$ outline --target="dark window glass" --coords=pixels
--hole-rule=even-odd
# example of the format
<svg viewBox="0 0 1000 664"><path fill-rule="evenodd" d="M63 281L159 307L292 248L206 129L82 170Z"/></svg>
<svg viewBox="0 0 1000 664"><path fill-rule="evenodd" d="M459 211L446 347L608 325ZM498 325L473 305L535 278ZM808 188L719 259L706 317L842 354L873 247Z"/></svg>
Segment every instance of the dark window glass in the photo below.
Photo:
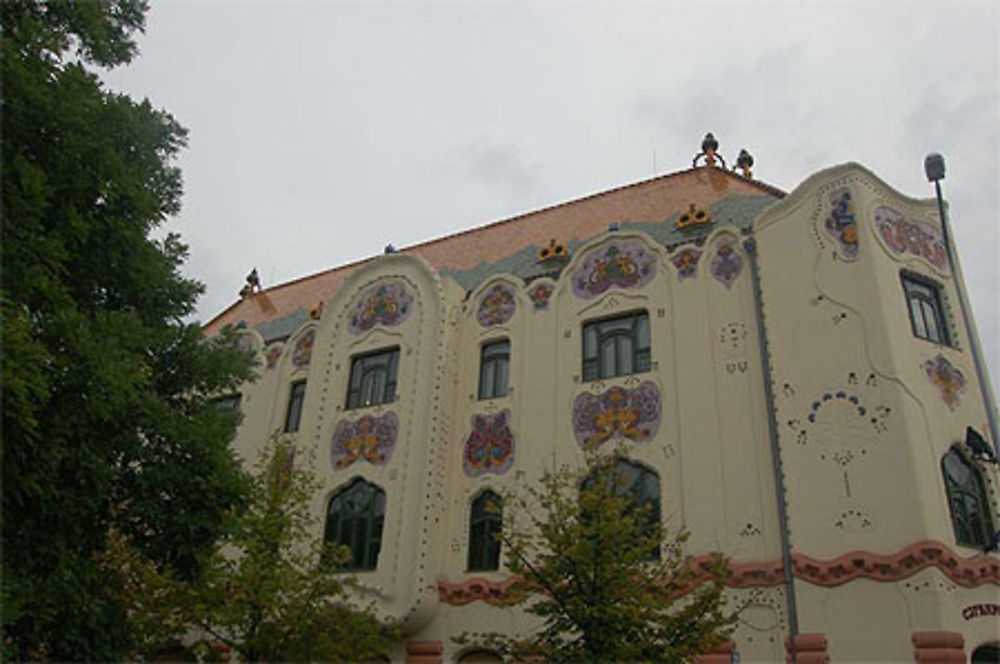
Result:
<svg viewBox="0 0 1000 664"><path fill-rule="evenodd" d="M942 468L953 528L958 544L986 549L992 546L992 526L983 481L977 469L955 450L950 450L942 460Z"/></svg>
<svg viewBox="0 0 1000 664"><path fill-rule="evenodd" d="M586 323L583 330L583 380L588 381L650 371L651 367L650 335L648 315L646 312L637 312L625 316Z"/></svg>
<svg viewBox="0 0 1000 664"><path fill-rule="evenodd" d="M1000 663L1000 644L987 644L979 647L972 653L971 664L996 664Z"/></svg>
<svg viewBox="0 0 1000 664"><path fill-rule="evenodd" d="M615 495L630 498L630 510L639 509L643 510L644 523L642 530L646 536L655 536L661 526L660 484L658 475L653 471L641 465L624 460L617 460L611 479ZM584 480L581 489L588 490L593 487L596 480L592 475ZM650 559L659 559L661 554L658 545L650 553ZM587 518L587 514L582 514L581 518Z"/></svg>
<svg viewBox="0 0 1000 664"><path fill-rule="evenodd" d="M347 408L351 409L391 402L395 399L399 348L397 347L353 358L348 390Z"/></svg>
<svg viewBox="0 0 1000 664"><path fill-rule="evenodd" d="M296 382L291 385L285 423L284 431L288 433L298 432L299 428L306 387L306 381L302 380Z"/></svg>
<svg viewBox="0 0 1000 664"><path fill-rule="evenodd" d="M917 337L942 344L950 343L941 303L940 290L939 286L929 281L905 273L901 276L910 316L913 333Z"/></svg>
<svg viewBox="0 0 1000 664"><path fill-rule="evenodd" d="M211 402L212 407L216 412L234 414L239 413L242 399L242 395L238 393L215 398Z"/></svg>
<svg viewBox="0 0 1000 664"><path fill-rule="evenodd" d="M385 492L375 485L358 478L353 481L349 486L332 497L329 504L323 541L346 546L351 552L351 560L347 568L351 570L374 570L377 565L385 513Z"/></svg>
<svg viewBox="0 0 1000 664"><path fill-rule="evenodd" d="M482 347L481 358L479 388L479 399L487 399L505 396L508 390L510 346L509 340L501 341L487 344Z"/></svg>
<svg viewBox="0 0 1000 664"><path fill-rule="evenodd" d="M491 491L484 491L472 503L470 519L468 571L484 571L495 570L499 569L500 546L500 536L502 528L502 501L500 497Z"/></svg>

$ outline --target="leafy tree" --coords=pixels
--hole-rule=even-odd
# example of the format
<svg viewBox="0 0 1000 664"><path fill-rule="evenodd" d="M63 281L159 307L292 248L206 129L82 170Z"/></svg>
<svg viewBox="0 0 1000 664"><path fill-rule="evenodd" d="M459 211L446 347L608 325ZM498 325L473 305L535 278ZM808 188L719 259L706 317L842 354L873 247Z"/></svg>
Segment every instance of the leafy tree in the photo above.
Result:
<svg viewBox="0 0 1000 664"><path fill-rule="evenodd" d="M351 558L347 548L324 544L316 537L318 522L309 505L320 489L311 466L295 460L295 448L276 436L258 459L247 508L235 516L232 531L218 543L202 577L193 582L180 581L155 570L122 547L112 551L109 564L128 570L129 585L122 588L124 604L143 639L145 654L155 653L165 642L176 642L179 636L199 632L235 651L243 661L309 661L344 662L376 657L388 647L396 630L379 622L370 611L350 606L345 597L351 579L337 571Z"/></svg>
<svg viewBox="0 0 1000 664"><path fill-rule="evenodd" d="M695 570L681 552L687 533L669 536L662 525L657 505L643 500L642 492L632 482L634 475L622 456L589 455L584 470L545 473L539 485L528 486L507 497L502 541L508 568L523 579L512 587L512 598L541 620L541 629L528 641L499 640L503 650L521 656L539 656L550 662L604 662L637 661L687 662L725 640L732 630L737 616L726 610L723 594L725 561L719 556L708 569ZM708 571L708 580L696 586L696 577ZM496 647L496 635L486 641Z"/></svg>
<svg viewBox="0 0 1000 664"><path fill-rule="evenodd" d="M208 396L232 391L251 375L250 361L228 334L206 342L198 325L185 323L203 286L179 275L187 249L174 234L156 241L150 233L179 209L182 177L172 161L185 142L185 131L166 113L105 90L90 68L125 65L136 53L135 32L143 30L146 0L6 0L0 4L2 76L2 193L0 271L3 425L2 622L4 655L10 659L115 660L130 642L125 612L110 591L122 580L98 562L113 526L147 560L172 566L183 576L194 577L223 527L222 515L240 501L248 486L229 448L236 421L213 410Z"/></svg>

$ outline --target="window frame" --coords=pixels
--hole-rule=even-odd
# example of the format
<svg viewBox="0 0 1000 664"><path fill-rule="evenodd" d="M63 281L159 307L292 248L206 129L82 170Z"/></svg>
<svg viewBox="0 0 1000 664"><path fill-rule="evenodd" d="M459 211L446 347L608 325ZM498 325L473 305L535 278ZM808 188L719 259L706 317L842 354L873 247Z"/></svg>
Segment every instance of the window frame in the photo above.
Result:
<svg viewBox="0 0 1000 664"><path fill-rule="evenodd" d="M352 481L331 496L327 504L326 517L324 528L324 543L330 543L347 547L351 552L351 561L343 568L345 572L376 571L381 548L386 512L386 493L381 487L360 477L355 477ZM368 492L361 497L365 504L359 505L349 503L360 492ZM335 504L339 499L341 503L335 512Z"/></svg>
<svg viewBox="0 0 1000 664"><path fill-rule="evenodd" d="M584 322L581 335L582 361L582 382L591 382L652 371L652 336L648 310L640 309ZM605 348L613 343L614 369L605 373ZM629 330L614 329L614 324L620 324L627 320L631 321ZM621 341L627 339L632 349L624 355ZM592 334L594 339L592 354L589 354L588 342ZM626 357L629 364L627 371L623 365Z"/></svg>
<svg viewBox="0 0 1000 664"><path fill-rule="evenodd" d="M978 466L953 446L941 459L941 469L948 511L955 540L958 545L985 550L993 550L995 533L993 519L985 483ZM948 459L955 459L968 473L967 481L963 483L949 472ZM974 515L969 513L970 502L974 505L980 516L979 524L975 520Z"/></svg>
<svg viewBox="0 0 1000 664"><path fill-rule="evenodd" d="M477 494L470 504L467 561L467 572L476 572L497 571L500 567L501 542L497 536L502 532L503 502L502 497L490 489L485 489ZM491 504L497 507L491 511Z"/></svg>
<svg viewBox="0 0 1000 664"><path fill-rule="evenodd" d="M284 433L295 433L299 431L306 393L307 379L302 379L290 383L288 402L287 402L285 423L283 430Z"/></svg>
<svg viewBox="0 0 1000 664"><path fill-rule="evenodd" d="M345 408L351 410L395 402L398 383L398 374L400 350L400 346L391 346L352 356L348 378ZM385 377L380 389L377 383L371 387L372 391L372 398L368 401L363 401L366 385L365 381L368 376L374 376L373 380L377 381L377 373L384 373ZM388 365L384 372L378 370L379 366L365 369L365 363L374 361L385 356ZM375 394L377 389L379 394Z"/></svg>
<svg viewBox="0 0 1000 664"><path fill-rule="evenodd" d="M478 400L485 400L505 397L509 393L511 344L509 338L504 338L482 343L480 353L480 365L478 387ZM484 389L488 370L492 372L492 380L488 390ZM502 346L504 350L495 350ZM499 370L502 366L502 375Z"/></svg>
<svg viewBox="0 0 1000 664"><path fill-rule="evenodd" d="M212 398L209 403L214 411L220 414L237 414L241 413L242 399L243 396L241 392L235 392Z"/></svg>
<svg viewBox="0 0 1000 664"><path fill-rule="evenodd" d="M644 534L651 535L654 528L663 528L662 521L662 485L659 473L654 469L642 463L625 458L620 458L615 461L614 469L616 483L620 476L625 467L638 471L633 481L627 486L620 487L616 484L615 489L616 495L622 498L631 497L629 510L643 509L646 504L651 505L643 526ZM588 490L597 479L591 474L586 476L580 484L580 492ZM659 561L662 557L661 547L658 543L655 548L649 552L649 561ZM649 491L648 480L655 479L655 494Z"/></svg>
<svg viewBox="0 0 1000 664"><path fill-rule="evenodd" d="M900 273L906 308L911 324L911 330L914 337L940 345L952 346L952 335L944 307L943 285L923 275L905 270ZM936 327L938 338L934 338L928 326L928 314ZM919 308L919 321L914 309L915 303ZM929 291L929 295L921 290Z"/></svg>

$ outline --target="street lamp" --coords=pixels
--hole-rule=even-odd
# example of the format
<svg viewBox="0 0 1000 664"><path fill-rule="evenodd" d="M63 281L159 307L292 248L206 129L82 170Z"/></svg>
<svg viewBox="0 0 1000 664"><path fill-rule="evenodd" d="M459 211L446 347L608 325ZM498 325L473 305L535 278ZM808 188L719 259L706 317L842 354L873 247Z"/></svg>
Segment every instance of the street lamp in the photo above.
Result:
<svg viewBox="0 0 1000 664"><path fill-rule="evenodd" d="M989 425L991 438L995 447L1000 445L997 434L996 405L986 373L977 336L973 330L969 305L966 300L964 284L957 266L957 257L951 242L948 218L945 211L940 181L945 177L945 161L942 155L933 152L925 157L924 168L928 181L934 183L942 232L943 241L953 276L966 333L969 342Z"/></svg>

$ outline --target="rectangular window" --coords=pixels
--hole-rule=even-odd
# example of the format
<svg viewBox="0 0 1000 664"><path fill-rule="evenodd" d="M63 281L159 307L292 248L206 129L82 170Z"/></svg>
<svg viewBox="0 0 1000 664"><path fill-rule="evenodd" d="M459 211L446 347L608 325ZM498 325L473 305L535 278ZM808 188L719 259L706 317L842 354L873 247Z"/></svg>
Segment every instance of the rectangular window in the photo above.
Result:
<svg viewBox="0 0 1000 664"><path fill-rule="evenodd" d="M508 390L509 370L510 344L508 339L483 345L481 353L481 357L478 399L491 399L505 396Z"/></svg>
<svg viewBox="0 0 1000 664"><path fill-rule="evenodd" d="M211 402L212 408L217 412L238 414L240 410L242 395L239 393L213 398Z"/></svg>
<svg viewBox="0 0 1000 664"><path fill-rule="evenodd" d="M642 311L623 316L585 323L583 330L583 381L589 381L651 371L650 331L647 311Z"/></svg>
<svg viewBox="0 0 1000 664"><path fill-rule="evenodd" d="M306 387L306 380L294 382L291 386L284 430L287 433L293 433L299 431L300 422Z"/></svg>
<svg viewBox="0 0 1000 664"><path fill-rule="evenodd" d="M353 357L348 389L347 408L351 409L392 402L395 397L399 348L395 347L360 356Z"/></svg>
<svg viewBox="0 0 1000 664"><path fill-rule="evenodd" d="M947 346L950 342L941 303L940 288L937 284L908 273L902 273L902 282L906 298L914 336Z"/></svg>

